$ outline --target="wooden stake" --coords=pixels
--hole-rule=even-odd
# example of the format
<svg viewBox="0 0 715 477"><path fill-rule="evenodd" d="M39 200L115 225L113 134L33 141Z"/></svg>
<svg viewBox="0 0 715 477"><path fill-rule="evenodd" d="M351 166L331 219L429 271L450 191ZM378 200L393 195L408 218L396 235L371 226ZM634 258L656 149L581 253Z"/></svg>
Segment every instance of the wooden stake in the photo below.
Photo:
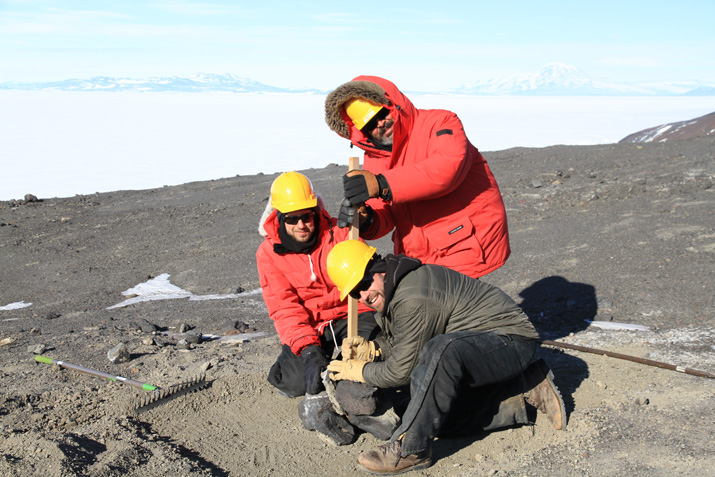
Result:
<svg viewBox="0 0 715 477"><path fill-rule="evenodd" d="M348 318L347 338L357 337L358 303L355 298L348 296ZM357 206L354 217L353 224L351 225L348 238L356 240L359 239L359 222L360 218L357 212ZM349 157L349 171L360 170L359 157Z"/></svg>

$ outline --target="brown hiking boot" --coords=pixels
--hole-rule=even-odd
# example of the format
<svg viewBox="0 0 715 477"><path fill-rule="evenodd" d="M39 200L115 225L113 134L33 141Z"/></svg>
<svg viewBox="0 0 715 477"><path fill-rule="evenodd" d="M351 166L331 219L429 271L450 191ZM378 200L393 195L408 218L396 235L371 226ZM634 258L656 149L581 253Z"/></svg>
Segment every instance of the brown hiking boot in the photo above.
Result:
<svg viewBox="0 0 715 477"><path fill-rule="evenodd" d="M526 402L545 414L556 430L565 430L567 421L565 407L560 393L553 381L553 374L546 363L543 359L539 359L528 366L523 374L525 385L525 398Z"/></svg>
<svg viewBox="0 0 715 477"><path fill-rule="evenodd" d="M431 455L431 449L419 454L413 454L403 457L401 454L401 440L396 440L394 442L382 445L370 450L362 452L358 458L358 466L362 469L372 474L381 475L391 475L400 474L405 472L427 468L432 464Z"/></svg>

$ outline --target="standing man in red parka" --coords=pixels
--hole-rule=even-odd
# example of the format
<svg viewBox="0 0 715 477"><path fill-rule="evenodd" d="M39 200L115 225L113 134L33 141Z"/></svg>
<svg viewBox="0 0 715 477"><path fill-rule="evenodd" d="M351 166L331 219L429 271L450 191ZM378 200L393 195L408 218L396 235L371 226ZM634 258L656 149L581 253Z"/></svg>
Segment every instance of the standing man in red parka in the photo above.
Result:
<svg viewBox="0 0 715 477"><path fill-rule="evenodd" d="M264 300L282 343L282 351L269 372L268 381L287 397L295 397L319 393L323 388L321 372L325 370L336 346L340 346L347 333L347 302L340 297L340 292L327 273L326 265L327 255L337 243L347 239L348 229L337 228L336 221L324 208L322 200L314 191L308 178L297 172L285 172L272 183L270 201L259 225L259 231L265 238L256 252L258 272ZM358 335L371 340L380 332L371 309L363 305L359 305Z"/></svg>
<svg viewBox="0 0 715 477"><path fill-rule="evenodd" d="M417 109L392 82L373 76L359 76L335 89L327 96L325 105L326 121L331 129L365 151L363 171L352 171L343 177L345 200L342 205L339 220L341 227L352 223L352 206L367 202L359 211L362 217L360 229L360 237L372 241L393 231L394 253L407 255L428 263L442 265L475 278L488 274L505 263L510 253L506 212L498 186L483 156L469 141L457 115L450 111Z"/></svg>

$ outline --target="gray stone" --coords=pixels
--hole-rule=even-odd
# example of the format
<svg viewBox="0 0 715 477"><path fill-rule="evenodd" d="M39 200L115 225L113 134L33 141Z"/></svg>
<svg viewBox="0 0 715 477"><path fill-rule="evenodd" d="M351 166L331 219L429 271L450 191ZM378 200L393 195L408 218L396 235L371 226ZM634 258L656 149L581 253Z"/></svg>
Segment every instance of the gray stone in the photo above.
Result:
<svg viewBox="0 0 715 477"><path fill-rule="evenodd" d="M312 395L307 395L298 403L298 414L305 429L310 430L315 430L318 425L319 417L322 413L333 411L333 406L325 392L321 392L320 394Z"/></svg>
<svg viewBox="0 0 715 477"><path fill-rule="evenodd" d="M344 412L348 414L357 415L371 415L375 413L378 405L378 389L367 384L358 382L341 380L336 383L335 388L335 398Z"/></svg>
<svg viewBox="0 0 715 477"><path fill-rule="evenodd" d="M131 358L130 354L126 348L125 343L121 343L110 350L109 350L107 354L107 358L113 363L117 363L128 362Z"/></svg>
<svg viewBox="0 0 715 477"><path fill-rule="evenodd" d="M136 321L136 325L139 330L146 333L150 333L156 331L158 327L145 319L141 318Z"/></svg>
<svg viewBox="0 0 715 477"><path fill-rule="evenodd" d="M345 417L334 412L329 412L323 413L316 429L319 437L327 438L327 442L337 445L344 445L351 444L355 438L355 429Z"/></svg>
<svg viewBox="0 0 715 477"><path fill-rule="evenodd" d="M337 400L335 394L335 387L337 383L330 378L330 374L326 369L321 375L325 390L329 398L332 403L334 409L337 413L341 415L345 415L345 412L342 408L340 404Z"/></svg>
<svg viewBox="0 0 715 477"><path fill-rule="evenodd" d="M183 338L187 343L192 344L197 344L201 343L202 339L202 333L200 332L195 331L192 331L184 333Z"/></svg>
<svg viewBox="0 0 715 477"><path fill-rule="evenodd" d="M43 354L46 350L46 346L43 344L35 344L37 345L32 345L28 346L28 352L32 353L33 354L39 355Z"/></svg>
<svg viewBox="0 0 715 477"><path fill-rule="evenodd" d="M321 438L334 445L344 445L352 443L355 437L355 430L346 417L340 415L336 413L329 398L324 391L316 395L307 395L298 403L298 414L305 429L311 430L315 430Z"/></svg>

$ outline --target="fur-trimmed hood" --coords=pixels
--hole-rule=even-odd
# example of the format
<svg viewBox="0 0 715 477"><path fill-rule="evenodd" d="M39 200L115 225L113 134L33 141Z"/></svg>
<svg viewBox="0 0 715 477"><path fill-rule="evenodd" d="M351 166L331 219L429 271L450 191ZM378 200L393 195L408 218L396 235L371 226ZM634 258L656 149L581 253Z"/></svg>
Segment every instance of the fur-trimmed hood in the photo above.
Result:
<svg viewBox="0 0 715 477"><path fill-rule="evenodd" d="M365 135L356 127L344 111L343 104L350 99L358 97L383 105L390 110L391 115L395 120L395 131L393 135L393 140L397 144L409 134L417 111L411 102L392 82L376 76L358 76L352 80L339 86L326 96L325 107L325 120L330 129L363 149L372 147L367 144Z"/></svg>

